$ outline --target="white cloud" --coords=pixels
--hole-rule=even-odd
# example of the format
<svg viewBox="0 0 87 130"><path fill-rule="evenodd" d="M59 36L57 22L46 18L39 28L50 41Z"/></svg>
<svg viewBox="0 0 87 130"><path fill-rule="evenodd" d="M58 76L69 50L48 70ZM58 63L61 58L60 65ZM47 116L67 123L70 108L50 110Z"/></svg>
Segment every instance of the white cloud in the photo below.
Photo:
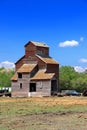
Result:
<svg viewBox="0 0 87 130"><path fill-rule="evenodd" d="M83 58L79 60L81 61L79 62L86 63L87 63L87 59Z"/></svg>
<svg viewBox="0 0 87 130"><path fill-rule="evenodd" d="M75 66L74 68L76 72L84 72L87 68L84 68L80 66Z"/></svg>
<svg viewBox="0 0 87 130"><path fill-rule="evenodd" d="M0 64L0 68L3 67L7 69L14 68L15 67L14 63L7 61L2 62Z"/></svg>
<svg viewBox="0 0 87 130"><path fill-rule="evenodd" d="M84 37L80 37L80 41L84 41Z"/></svg>
<svg viewBox="0 0 87 130"><path fill-rule="evenodd" d="M70 40L72 41L67 41L61 42L59 43L59 47L69 47L70 46L71 47L80 45L79 44L79 42L75 40Z"/></svg>

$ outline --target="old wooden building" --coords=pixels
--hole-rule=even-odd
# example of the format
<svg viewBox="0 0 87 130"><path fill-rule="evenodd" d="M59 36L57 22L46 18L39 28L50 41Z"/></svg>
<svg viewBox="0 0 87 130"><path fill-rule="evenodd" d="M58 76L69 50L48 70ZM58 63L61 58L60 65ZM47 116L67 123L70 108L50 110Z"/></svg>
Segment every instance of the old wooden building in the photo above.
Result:
<svg viewBox="0 0 87 130"><path fill-rule="evenodd" d="M49 48L45 43L29 41L24 47L25 47L25 55L18 60L15 64L15 73L13 77L12 78L12 97L29 97L50 96L55 93L58 92L59 86L59 64L53 59L49 56Z"/></svg>

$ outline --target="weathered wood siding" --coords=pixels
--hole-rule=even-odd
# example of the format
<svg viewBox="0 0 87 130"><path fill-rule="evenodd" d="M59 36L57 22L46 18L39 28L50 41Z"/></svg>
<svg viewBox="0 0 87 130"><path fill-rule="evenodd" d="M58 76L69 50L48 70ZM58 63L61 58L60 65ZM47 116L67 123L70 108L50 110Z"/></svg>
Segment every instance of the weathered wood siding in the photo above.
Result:
<svg viewBox="0 0 87 130"><path fill-rule="evenodd" d="M35 56L36 50L36 46L31 43L29 43L29 44L25 46L25 56L26 58L30 56Z"/></svg>
<svg viewBox="0 0 87 130"><path fill-rule="evenodd" d="M28 74L22 74L22 78L18 78L18 81L16 82L12 82L12 97L28 97L29 87L30 79L30 75ZM20 84L22 84L22 88L20 88Z"/></svg>
<svg viewBox="0 0 87 130"><path fill-rule="evenodd" d="M57 86L59 92L60 87L59 89L59 64L47 64L47 72L50 73L55 73L55 77L57 81Z"/></svg>
<svg viewBox="0 0 87 130"><path fill-rule="evenodd" d="M40 97L47 96L51 96L51 81L49 80L45 81L35 81L36 85L36 92L30 92L29 91L28 96L33 97Z"/></svg>
<svg viewBox="0 0 87 130"><path fill-rule="evenodd" d="M42 56L49 56L49 48L43 47L38 47L37 45L36 50L36 54L38 54Z"/></svg>

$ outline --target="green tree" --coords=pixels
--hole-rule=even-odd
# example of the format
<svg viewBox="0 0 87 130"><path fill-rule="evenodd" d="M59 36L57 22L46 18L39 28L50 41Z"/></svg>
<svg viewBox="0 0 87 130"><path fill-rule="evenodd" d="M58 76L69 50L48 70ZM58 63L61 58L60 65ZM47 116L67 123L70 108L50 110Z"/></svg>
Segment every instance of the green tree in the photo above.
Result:
<svg viewBox="0 0 87 130"><path fill-rule="evenodd" d="M68 66L61 66L59 70L59 83L61 91L63 89L74 89L80 92L82 92L86 87L87 89L87 73L79 73L74 70L74 67Z"/></svg>
<svg viewBox="0 0 87 130"><path fill-rule="evenodd" d="M60 88L63 89L70 89L71 87L71 81L74 77L75 79L75 71L73 67L69 66L61 66L59 70L59 80Z"/></svg>
<svg viewBox="0 0 87 130"><path fill-rule="evenodd" d="M8 70L4 68L0 68L0 88L5 87L10 87L11 85L11 77L13 76L14 72L14 70L12 69Z"/></svg>

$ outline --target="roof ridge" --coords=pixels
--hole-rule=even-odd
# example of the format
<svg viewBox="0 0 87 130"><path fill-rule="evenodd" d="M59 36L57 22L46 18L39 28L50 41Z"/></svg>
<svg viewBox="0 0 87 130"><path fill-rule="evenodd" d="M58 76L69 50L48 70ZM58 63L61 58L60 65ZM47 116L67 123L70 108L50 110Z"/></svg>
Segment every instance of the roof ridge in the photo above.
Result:
<svg viewBox="0 0 87 130"><path fill-rule="evenodd" d="M35 41L37 42L33 41L30 41L26 43L25 46L25 47L30 43L34 44L35 46L44 47L48 47L46 48L50 47L44 42L39 42Z"/></svg>

